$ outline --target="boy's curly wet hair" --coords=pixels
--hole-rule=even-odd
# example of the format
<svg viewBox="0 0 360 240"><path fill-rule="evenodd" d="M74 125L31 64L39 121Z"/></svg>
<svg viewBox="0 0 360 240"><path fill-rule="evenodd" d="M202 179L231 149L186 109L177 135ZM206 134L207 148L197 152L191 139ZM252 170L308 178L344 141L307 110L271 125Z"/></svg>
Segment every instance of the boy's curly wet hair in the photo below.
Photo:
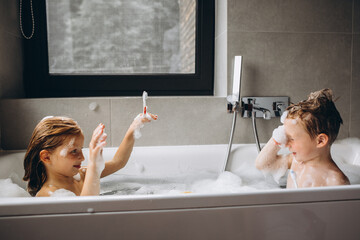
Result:
<svg viewBox="0 0 360 240"><path fill-rule="evenodd" d="M331 89L322 89L322 90L314 92L309 95L308 99L300 102L296 104L292 104L286 109L288 112L287 118L294 119L299 118L307 131L311 138L315 138L318 135L322 133L326 134L329 138L329 146L333 143L337 137L339 131L340 125L343 121L333 101L333 93Z"/></svg>
<svg viewBox="0 0 360 240"><path fill-rule="evenodd" d="M23 180L28 181L28 185L27 189L31 196L35 196L37 192L41 189L47 178L45 166L40 159L40 151L45 150L52 151L63 144L66 138L70 135L76 135L83 134L81 129L77 122L70 118L66 117L46 117L38 123L34 130L25 155L24 162L24 168L25 172Z"/></svg>

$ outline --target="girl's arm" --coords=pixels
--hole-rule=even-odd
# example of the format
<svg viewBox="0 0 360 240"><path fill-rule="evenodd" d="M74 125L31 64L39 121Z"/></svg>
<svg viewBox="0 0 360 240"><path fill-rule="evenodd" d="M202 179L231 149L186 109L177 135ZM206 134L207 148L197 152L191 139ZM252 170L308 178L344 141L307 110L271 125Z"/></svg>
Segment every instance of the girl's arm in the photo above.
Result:
<svg viewBox="0 0 360 240"><path fill-rule="evenodd" d="M87 168L83 186L80 196L84 196L95 195L99 195L100 191L100 176L105 166L105 163L102 157L102 150L106 143L106 134L104 134L104 124L99 124L97 128L94 130L93 135L91 141L89 145L89 162Z"/></svg>
<svg viewBox="0 0 360 240"><path fill-rule="evenodd" d="M125 136L115 154L112 160L106 162L105 164L105 168L102 173L100 177L104 177L109 175L115 172L124 167L127 163L130 157L135 142L134 133L135 129L139 129L139 125L141 125L146 122L150 122L151 120L145 117L140 117L142 118L137 118L133 121L125 135ZM157 116L150 113L146 113L149 114L152 119L156 120Z"/></svg>

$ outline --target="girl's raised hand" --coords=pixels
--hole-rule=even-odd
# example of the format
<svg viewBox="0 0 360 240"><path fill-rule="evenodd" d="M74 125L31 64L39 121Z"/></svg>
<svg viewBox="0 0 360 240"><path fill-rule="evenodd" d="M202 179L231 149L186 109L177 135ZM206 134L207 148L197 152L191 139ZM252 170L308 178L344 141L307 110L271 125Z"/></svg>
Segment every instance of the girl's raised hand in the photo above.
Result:
<svg viewBox="0 0 360 240"><path fill-rule="evenodd" d="M92 166L98 175L100 176L102 172L105 167L105 162L102 156L102 151L104 147L106 144L106 140L107 136L105 132L104 133L105 125L101 123L100 123L94 131L89 146L89 163L88 170L90 165L92 165Z"/></svg>
<svg viewBox="0 0 360 240"><path fill-rule="evenodd" d="M134 138L137 139L141 137L142 135L140 131L140 129L144 127L144 123L149 122L152 120L157 120L158 116L150 113L148 112L145 113L147 114L142 113L138 114L138 115L134 120L130 126L130 128L134 133Z"/></svg>

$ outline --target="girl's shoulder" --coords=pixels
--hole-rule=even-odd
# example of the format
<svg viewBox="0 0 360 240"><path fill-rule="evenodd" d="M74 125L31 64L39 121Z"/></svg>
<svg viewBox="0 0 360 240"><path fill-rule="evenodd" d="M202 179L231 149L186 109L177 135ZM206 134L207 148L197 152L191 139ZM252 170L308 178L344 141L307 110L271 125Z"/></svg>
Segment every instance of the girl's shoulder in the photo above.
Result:
<svg viewBox="0 0 360 240"><path fill-rule="evenodd" d="M52 195L57 189L58 191L58 188L54 186L50 185L45 185L47 186L44 186L37 192L36 197L48 197Z"/></svg>

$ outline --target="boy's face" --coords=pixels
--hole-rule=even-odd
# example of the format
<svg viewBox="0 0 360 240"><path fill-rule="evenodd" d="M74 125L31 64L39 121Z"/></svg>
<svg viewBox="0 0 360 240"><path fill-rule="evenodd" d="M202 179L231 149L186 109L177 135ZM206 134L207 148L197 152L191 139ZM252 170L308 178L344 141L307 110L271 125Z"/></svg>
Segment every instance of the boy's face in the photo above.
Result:
<svg viewBox="0 0 360 240"><path fill-rule="evenodd" d="M302 124L300 119L291 119L287 118L284 123L285 131L287 138L287 143L286 145L295 157L296 161L301 162L307 161L311 160L315 158L317 153L316 149L316 139L312 139L305 129L304 125Z"/></svg>
<svg viewBox="0 0 360 240"><path fill-rule="evenodd" d="M73 176L77 174L81 166L81 164L84 158L82 151L83 146L84 142L84 136L81 134L76 136L68 136L62 145L58 147L52 152L51 157L51 161L52 169L59 174L66 176Z"/></svg>

